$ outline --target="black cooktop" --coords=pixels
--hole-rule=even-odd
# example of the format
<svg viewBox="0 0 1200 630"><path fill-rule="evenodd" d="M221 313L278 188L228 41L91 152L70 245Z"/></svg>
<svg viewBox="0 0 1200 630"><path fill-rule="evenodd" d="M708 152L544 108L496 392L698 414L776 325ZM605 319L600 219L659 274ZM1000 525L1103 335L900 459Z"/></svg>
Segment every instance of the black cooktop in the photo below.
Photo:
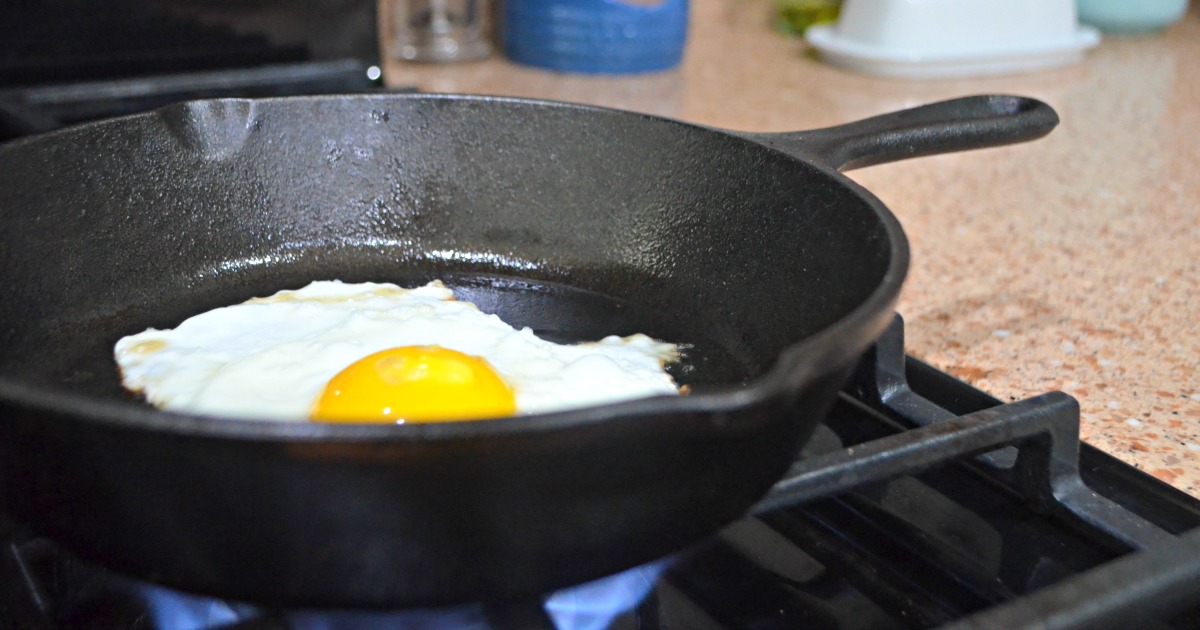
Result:
<svg viewBox="0 0 1200 630"><path fill-rule="evenodd" d="M904 354L900 320L865 358L829 418L784 480L748 515L703 543L662 560L532 601L474 604L435 610L375 611L272 610L246 602L225 602L139 582L75 560L51 541L25 536L17 525L6 523L0 574L0 628L223 628L227 629L388 628L788 629L979 628L1200 628L1200 502L1078 441L1078 405L1058 392L1007 405Z"/></svg>

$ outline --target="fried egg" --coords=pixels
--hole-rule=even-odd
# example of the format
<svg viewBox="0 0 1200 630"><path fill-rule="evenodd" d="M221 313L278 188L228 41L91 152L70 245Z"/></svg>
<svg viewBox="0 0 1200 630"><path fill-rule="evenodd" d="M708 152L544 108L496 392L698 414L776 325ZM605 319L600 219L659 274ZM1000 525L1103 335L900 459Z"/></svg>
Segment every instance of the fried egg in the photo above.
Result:
<svg viewBox="0 0 1200 630"><path fill-rule="evenodd" d="M120 339L113 350L124 387L161 409L202 415L284 421L365 422L422 422L479 419L554 411L680 392L664 365L679 358L679 347L638 334L572 345L557 344L537 337L530 328L517 329L466 301L459 301L439 280L410 290L393 284L317 281L297 290L289 290L196 315L169 330L152 329Z"/></svg>

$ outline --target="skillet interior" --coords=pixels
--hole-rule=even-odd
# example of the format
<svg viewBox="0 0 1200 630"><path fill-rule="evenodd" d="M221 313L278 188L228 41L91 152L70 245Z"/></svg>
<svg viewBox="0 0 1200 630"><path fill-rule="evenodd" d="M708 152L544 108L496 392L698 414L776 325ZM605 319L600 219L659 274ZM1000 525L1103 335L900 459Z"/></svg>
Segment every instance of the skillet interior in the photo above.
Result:
<svg viewBox="0 0 1200 630"><path fill-rule="evenodd" d="M879 287L891 255L885 230L875 212L832 174L729 135L665 120L585 107L420 95L416 96L206 102L84 127L0 148L0 217L6 234L0 258L10 299L0 303L3 378L124 401L110 354L115 339L148 327L169 327L200 311L322 279L391 281L407 284L440 276L513 325L528 325L561 341L640 332L696 346L679 377L697 386L743 382L768 370L783 349L843 317Z"/></svg>

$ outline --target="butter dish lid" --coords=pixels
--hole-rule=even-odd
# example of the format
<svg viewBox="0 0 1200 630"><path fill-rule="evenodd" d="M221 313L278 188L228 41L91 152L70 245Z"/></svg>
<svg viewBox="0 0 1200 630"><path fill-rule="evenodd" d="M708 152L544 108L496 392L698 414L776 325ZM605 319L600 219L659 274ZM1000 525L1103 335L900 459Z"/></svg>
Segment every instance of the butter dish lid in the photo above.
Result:
<svg viewBox="0 0 1200 630"><path fill-rule="evenodd" d="M810 27L805 34L806 39L825 62L864 73L901 78L922 79L991 75L1031 71L1070 64L1081 60L1086 50L1097 45L1101 37L1096 29L1078 24L1075 3L1070 0L1007 0L1001 3L990 0L846 0L837 23Z"/></svg>

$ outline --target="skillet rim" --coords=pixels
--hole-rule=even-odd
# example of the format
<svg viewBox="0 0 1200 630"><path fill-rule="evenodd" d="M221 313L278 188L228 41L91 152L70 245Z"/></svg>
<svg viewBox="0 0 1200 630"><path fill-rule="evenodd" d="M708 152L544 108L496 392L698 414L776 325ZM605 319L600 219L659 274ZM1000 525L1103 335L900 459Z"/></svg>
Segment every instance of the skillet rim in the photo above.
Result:
<svg viewBox="0 0 1200 630"><path fill-rule="evenodd" d="M771 367L745 384L725 386L703 393L675 396L662 395L554 412L472 421L405 424L299 422L207 416L159 410L140 402L102 399L53 387L31 385L0 375L0 406L18 406L37 414L51 414L69 422L94 422L120 429L163 432L180 436L251 441L324 442L372 442L444 441L478 437L560 431L626 418L676 414L720 414L740 410L801 389L790 385L824 373L819 365L841 365L856 358L865 347L849 351L855 344L838 343L839 337L869 334L872 341L887 323L911 264L908 239L897 217L875 195L821 160L817 153L792 153L766 145L740 132L697 124L666 117L609 107L545 99L487 95L440 93L390 94L309 95L288 97L205 99L183 102L140 113L87 123L0 144L0 155L15 147L44 142L99 127L125 124L128 120L160 116L163 111L208 102L251 102L254 108L279 102L314 101L374 101L417 100L487 103L511 103L523 106L567 109L638 118L732 138L815 169L850 192L873 211L885 233L890 250L888 264L879 283L864 300L833 323L781 350Z"/></svg>

